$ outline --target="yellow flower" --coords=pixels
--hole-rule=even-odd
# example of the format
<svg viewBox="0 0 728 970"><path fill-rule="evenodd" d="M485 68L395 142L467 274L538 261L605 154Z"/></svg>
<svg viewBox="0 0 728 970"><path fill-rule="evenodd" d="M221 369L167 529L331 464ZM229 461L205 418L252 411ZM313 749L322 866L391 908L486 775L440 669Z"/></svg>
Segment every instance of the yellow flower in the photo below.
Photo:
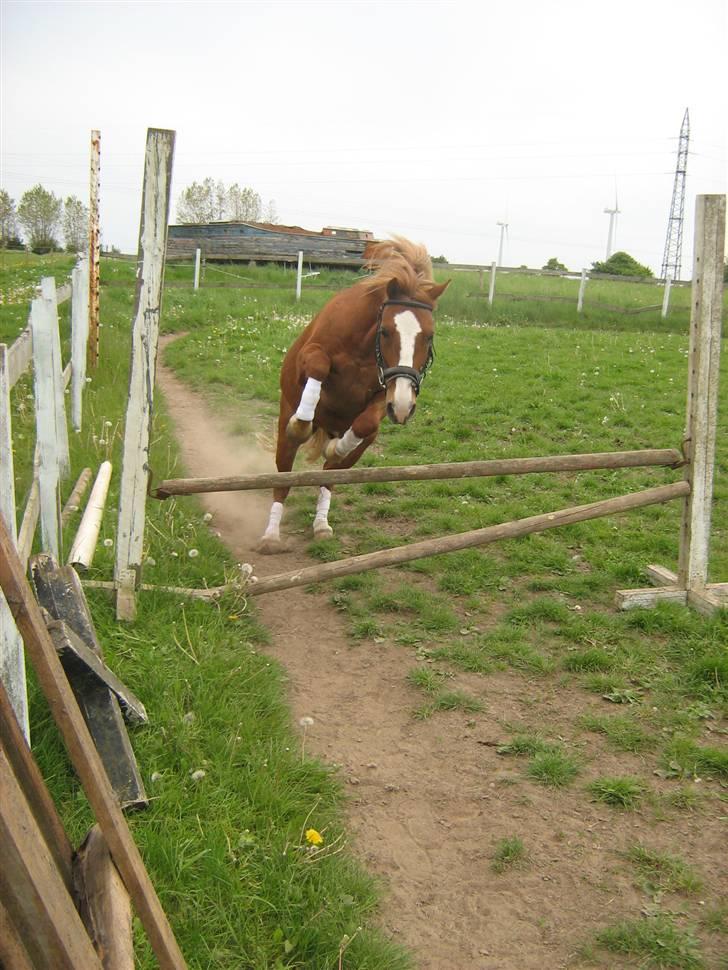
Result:
<svg viewBox="0 0 728 970"><path fill-rule="evenodd" d="M322 835L315 829L311 828L306 831L305 834L306 839L311 845L316 846L321 845L324 840Z"/></svg>

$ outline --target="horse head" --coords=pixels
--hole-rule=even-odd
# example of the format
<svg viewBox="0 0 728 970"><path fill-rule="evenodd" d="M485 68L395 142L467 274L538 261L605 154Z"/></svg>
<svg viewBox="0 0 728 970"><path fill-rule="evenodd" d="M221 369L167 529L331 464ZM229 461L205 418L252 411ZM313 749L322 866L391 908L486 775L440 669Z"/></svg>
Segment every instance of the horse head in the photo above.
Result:
<svg viewBox="0 0 728 970"><path fill-rule="evenodd" d="M386 413L394 423L404 425L414 413L421 383L434 357L434 322L433 313L437 300L449 284L449 280L441 285L430 282L421 286L416 299L403 293L393 280L387 288L387 299L380 305L376 334L376 355L380 385L386 390Z"/></svg>

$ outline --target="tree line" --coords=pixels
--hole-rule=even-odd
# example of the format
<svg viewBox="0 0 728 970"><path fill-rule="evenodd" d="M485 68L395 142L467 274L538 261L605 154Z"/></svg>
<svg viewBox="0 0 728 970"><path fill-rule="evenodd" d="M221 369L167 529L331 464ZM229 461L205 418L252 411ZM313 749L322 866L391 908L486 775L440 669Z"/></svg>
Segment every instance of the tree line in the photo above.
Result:
<svg viewBox="0 0 728 970"><path fill-rule="evenodd" d="M208 177L200 183L195 181L180 193L177 205L177 219L182 224L202 224L221 221L242 222L262 222L274 224L278 222L275 200L270 200L264 205L260 195L250 187L240 187L236 182L227 187L224 182Z"/></svg>
<svg viewBox="0 0 728 970"><path fill-rule="evenodd" d="M77 197L70 195L64 200L39 184L24 193L17 205L6 190L0 188L0 247L12 249L28 248L37 253L58 251L64 248L70 252L84 251L88 248L89 210Z"/></svg>

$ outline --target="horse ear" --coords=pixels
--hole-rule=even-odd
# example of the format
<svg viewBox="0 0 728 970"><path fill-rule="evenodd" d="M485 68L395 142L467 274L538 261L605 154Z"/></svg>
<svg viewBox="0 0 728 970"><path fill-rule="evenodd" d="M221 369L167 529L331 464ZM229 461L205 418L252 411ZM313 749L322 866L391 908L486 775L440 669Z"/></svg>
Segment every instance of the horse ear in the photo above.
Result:
<svg viewBox="0 0 728 970"><path fill-rule="evenodd" d="M399 298L402 292L398 280L395 278L391 278L387 284L387 296L388 300L395 300Z"/></svg>
<svg viewBox="0 0 728 970"><path fill-rule="evenodd" d="M430 284L426 287L428 298L436 302L447 288L450 284L451 280L447 280L446 282L440 285L436 284Z"/></svg>

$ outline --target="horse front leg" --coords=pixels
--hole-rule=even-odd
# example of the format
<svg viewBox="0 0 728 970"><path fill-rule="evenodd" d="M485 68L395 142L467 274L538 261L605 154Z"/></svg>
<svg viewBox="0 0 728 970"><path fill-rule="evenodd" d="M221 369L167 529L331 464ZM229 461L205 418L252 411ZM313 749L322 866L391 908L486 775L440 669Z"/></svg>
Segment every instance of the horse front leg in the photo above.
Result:
<svg viewBox="0 0 728 970"><path fill-rule="evenodd" d="M361 456L376 438L385 408L384 396L380 395L355 420L342 437L331 439L324 449L325 464L324 470L339 468L349 468L354 466ZM330 538L334 533L327 520L334 486L323 486L320 488L313 528L315 539Z"/></svg>
<svg viewBox="0 0 728 970"><path fill-rule="evenodd" d="M305 380L298 407L286 424L285 435L298 446L310 438L313 431L313 420L320 397L322 384L330 372L331 361L327 353L320 347L314 345L306 347L300 354L297 365L300 380Z"/></svg>

